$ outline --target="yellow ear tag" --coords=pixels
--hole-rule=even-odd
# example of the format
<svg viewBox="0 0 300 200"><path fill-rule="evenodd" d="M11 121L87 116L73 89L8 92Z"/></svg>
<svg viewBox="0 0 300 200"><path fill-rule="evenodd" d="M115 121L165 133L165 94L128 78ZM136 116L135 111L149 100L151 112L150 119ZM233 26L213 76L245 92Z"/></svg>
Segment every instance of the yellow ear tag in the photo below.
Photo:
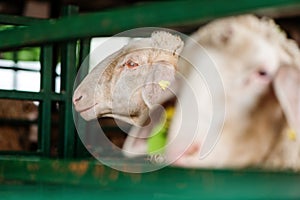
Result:
<svg viewBox="0 0 300 200"><path fill-rule="evenodd" d="M171 121L172 118L175 112L175 108L173 107L168 107L166 110L166 117L167 121Z"/></svg>
<svg viewBox="0 0 300 200"><path fill-rule="evenodd" d="M288 138L293 141L296 141L296 132L292 129L288 129L287 135L288 133Z"/></svg>
<svg viewBox="0 0 300 200"><path fill-rule="evenodd" d="M162 81L158 81L160 82L158 83L160 87L164 90L170 85L170 82L165 80L160 80Z"/></svg>

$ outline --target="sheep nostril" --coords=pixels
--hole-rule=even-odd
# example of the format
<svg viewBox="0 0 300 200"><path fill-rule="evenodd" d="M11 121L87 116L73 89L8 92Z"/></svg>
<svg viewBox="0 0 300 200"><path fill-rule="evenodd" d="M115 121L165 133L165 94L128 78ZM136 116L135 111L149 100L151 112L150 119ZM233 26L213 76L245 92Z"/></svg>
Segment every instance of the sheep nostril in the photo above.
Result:
<svg viewBox="0 0 300 200"><path fill-rule="evenodd" d="M83 97L82 94L80 97L76 98L74 98L74 104L79 102Z"/></svg>

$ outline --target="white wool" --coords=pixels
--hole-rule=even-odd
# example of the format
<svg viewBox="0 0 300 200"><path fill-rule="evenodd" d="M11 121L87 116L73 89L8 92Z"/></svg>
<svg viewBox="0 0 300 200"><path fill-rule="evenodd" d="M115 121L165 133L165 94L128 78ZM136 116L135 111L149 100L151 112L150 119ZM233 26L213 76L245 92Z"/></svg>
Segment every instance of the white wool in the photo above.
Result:
<svg viewBox="0 0 300 200"><path fill-rule="evenodd" d="M183 42L179 36L170 34L170 33L162 31L157 31L153 33L152 33L151 37L152 41L152 45L155 49L156 48L167 50L175 53L178 54L182 51L183 46Z"/></svg>

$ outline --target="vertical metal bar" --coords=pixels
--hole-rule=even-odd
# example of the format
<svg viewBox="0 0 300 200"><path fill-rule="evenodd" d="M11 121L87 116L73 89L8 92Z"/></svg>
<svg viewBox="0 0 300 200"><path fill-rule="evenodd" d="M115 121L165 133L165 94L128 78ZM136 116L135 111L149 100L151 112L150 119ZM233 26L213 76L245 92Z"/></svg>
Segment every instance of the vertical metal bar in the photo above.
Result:
<svg viewBox="0 0 300 200"><path fill-rule="evenodd" d="M48 156L50 155L50 146L51 124L51 105L52 83L52 56L53 50L52 46L43 46L41 52L41 91L39 91L43 94L42 99L39 106L40 110L39 115L40 113L39 122L39 128L38 132L39 136L38 135L39 141L39 149L43 155Z"/></svg>
<svg viewBox="0 0 300 200"><path fill-rule="evenodd" d="M78 71L80 66L84 60L85 62L86 63L84 64L89 65L89 61L90 47L91 39L89 38L84 39L80 40L80 49L79 54L80 58L79 59L79 63L77 68ZM88 67L84 67L79 75L81 81L87 74L89 69ZM85 60L86 59L88 60Z"/></svg>
<svg viewBox="0 0 300 200"><path fill-rule="evenodd" d="M14 90L17 89L17 81L18 83L17 76L18 70L13 70L13 88ZM13 53L12 51L13 57L14 67L16 68L18 67L17 62L18 64L18 52L14 51Z"/></svg>
<svg viewBox="0 0 300 200"><path fill-rule="evenodd" d="M84 39L80 40L79 60L77 68L77 72L81 66L81 65L84 61L84 65L80 70L77 76L78 76L77 79L79 79L80 83L81 81L88 73L89 69L89 61L90 45L91 39L90 38ZM85 134L83 134L79 137L80 132L83 131L84 131L84 133L87 131L86 126L86 122L82 120L82 119L78 117L78 113L77 115L76 113L75 118L77 125L77 129L80 130L76 136L76 157L83 157L86 155L88 155L87 151L82 142L81 139L84 139Z"/></svg>
<svg viewBox="0 0 300 200"><path fill-rule="evenodd" d="M72 100L73 86L76 74L76 45L77 45L76 41L71 41L62 45L61 52L61 92L66 94L64 100L61 105L61 115L63 122L63 127L61 127L61 133L63 133L63 149L59 149L59 155L66 158L74 157L75 153L75 130L72 112ZM78 13L78 7L72 6L66 6L63 11L63 15L70 15Z"/></svg>

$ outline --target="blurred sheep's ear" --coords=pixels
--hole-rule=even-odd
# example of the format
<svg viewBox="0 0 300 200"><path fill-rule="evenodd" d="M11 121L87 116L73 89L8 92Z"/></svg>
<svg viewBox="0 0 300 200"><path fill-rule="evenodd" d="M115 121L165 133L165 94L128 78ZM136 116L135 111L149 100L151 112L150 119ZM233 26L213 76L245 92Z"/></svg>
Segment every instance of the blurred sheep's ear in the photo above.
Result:
<svg viewBox="0 0 300 200"><path fill-rule="evenodd" d="M234 27L232 25L228 24L227 25L224 29L224 30L220 32L219 39L220 43L224 45L228 44L231 40L232 36L233 38L234 32Z"/></svg>
<svg viewBox="0 0 300 200"><path fill-rule="evenodd" d="M171 85L175 78L175 70L174 66L166 66L163 64L158 64L155 66L153 66L151 71L147 77L143 87L142 88L142 97L146 105L150 108L151 108L156 104L162 103L164 99L168 99L166 98L170 93L169 88Z"/></svg>
<svg viewBox="0 0 300 200"><path fill-rule="evenodd" d="M275 93L287 119L289 126L293 129L300 135L300 69L299 69L294 66L283 66L281 67L280 67L278 72L275 77L274 84Z"/></svg>

